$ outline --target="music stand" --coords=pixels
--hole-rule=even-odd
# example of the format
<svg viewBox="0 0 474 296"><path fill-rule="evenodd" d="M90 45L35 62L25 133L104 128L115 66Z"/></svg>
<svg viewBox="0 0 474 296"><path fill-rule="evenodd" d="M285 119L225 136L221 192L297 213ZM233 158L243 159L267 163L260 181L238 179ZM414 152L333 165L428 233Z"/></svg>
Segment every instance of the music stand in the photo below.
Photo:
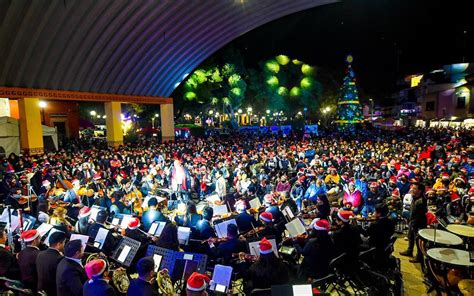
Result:
<svg viewBox="0 0 474 296"><path fill-rule="evenodd" d="M107 208L96 205L93 205L91 208L90 213L90 218L88 219L91 219L95 221L97 220L97 216L98 212L102 210L106 211L106 209Z"/></svg>
<svg viewBox="0 0 474 296"><path fill-rule="evenodd" d="M30 215L25 214L23 215L24 223L24 228L25 232L27 230L33 229L36 223L37 219L34 217Z"/></svg>
<svg viewBox="0 0 474 296"><path fill-rule="evenodd" d="M113 259L123 265L129 268L132 262L132 261L136 255L141 244L140 242L132 239L128 237L123 237L120 242L118 248L116 248L112 256Z"/></svg>

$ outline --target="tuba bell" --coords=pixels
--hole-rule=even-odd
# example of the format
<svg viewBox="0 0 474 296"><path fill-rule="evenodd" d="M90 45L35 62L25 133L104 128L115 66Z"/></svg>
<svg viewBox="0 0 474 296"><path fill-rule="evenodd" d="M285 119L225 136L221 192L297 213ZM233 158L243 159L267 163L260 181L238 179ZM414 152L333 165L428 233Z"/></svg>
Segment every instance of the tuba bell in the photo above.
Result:
<svg viewBox="0 0 474 296"><path fill-rule="evenodd" d="M161 295L169 296L173 296L177 295L167 269L162 269L157 273L157 277L158 291Z"/></svg>

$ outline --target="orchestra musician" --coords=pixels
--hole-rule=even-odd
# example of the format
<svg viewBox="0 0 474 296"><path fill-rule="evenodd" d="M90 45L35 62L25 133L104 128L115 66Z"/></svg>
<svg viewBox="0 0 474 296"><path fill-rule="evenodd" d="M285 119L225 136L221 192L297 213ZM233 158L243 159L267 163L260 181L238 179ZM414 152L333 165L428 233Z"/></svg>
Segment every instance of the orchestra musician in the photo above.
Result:
<svg viewBox="0 0 474 296"><path fill-rule="evenodd" d="M211 249L211 253L216 260L221 264L226 265L231 265L232 256L233 254L243 252L245 249L245 243L238 238L238 227L234 224L227 224L227 236L225 240L219 243L217 247L215 245L215 240L211 238L208 242Z"/></svg>
<svg viewBox="0 0 474 296"><path fill-rule="evenodd" d="M210 278L206 275L200 274L196 272L193 272L189 278L188 278L186 286L186 296L206 296L209 294L205 291L210 281Z"/></svg>
<svg viewBox="0 0 474 296"><path fill-rule="evenodd" d="M72 230L72 226L66 218L66 209L62 207L58 207L54 209L53 214L50 219L50 224L54 226L57 229L64 232L64 233L68 233Z"/></svg>
<svg viewBox="0 0 474 296"><path fill-rule="evenodd" d="M36 270L38 277L38 291L44 291L48 296L52 296L56 295L56 273L59 262L62 260L66 237L65 233L59 231L55 232L49 236L49 248L45 250L40 251L36 259Z"/></svg>
<svg viewBox="0 0 474 296"><path fill-rule="evenodd" d="M86 264L84 268L86 272L88 279L83 287L83 296L94 296L98 295L105 296L114 296L115 294L114 290L105 277L107 265L106 261L102 259L95 259Z"/></svg>
<svg viewBox="0 0 474 296"><path fill-rule="evenodd" d="M258 233L258 237L275 237L277 244L279 244L282 240L282 234L274 225L274 220L273 216L271 212L264 212L260 214L259 218L262 223L264 228L259 232Z"/></svg>
<svg viewBox="0 0 474 296"><path fill-rule="evenodd" d="M154 197L153 197L148 200L148 210L147 210L142 214L141 221L143 225L145 231L148 231L151 226L154 222L169 222L169 220L161 211L158 207L158 200Z"/></svg>
<svg viewBox="0 0 474 296"><path fill-rule="evenodd" d="M394 235L395 225L395 221L389 218L389 211L387 205L383 204L377 204L375 207L375 216L376 220L374 222L370 223L367 229L360 227L361 234L369 238L369 247L376 247L376 262L386 262L384 259L385 248L389 245L391 237Z"/></svg>
<svg viewBox="0 0 474 296"><path fill-rule="evenodd" d="M147 235L143 232L139 230L140 225L141 227L140 219L135 217L136 218L131 219L129 222L125 231L125 236L129 237L137 241L141 242L142 246L143 245L149 242L149 239ZM156 241L157 237L152 237L152 240Z"/></svg>
<svg viewBox="0 0 474 296"><path fill-rule="evenodd" d="M188 201L186 207L186 213L183 215L177 215L175 218L175 222L180 226L189 227L193 229L195 229L197 222L201 220L201 217L197 212L196 206L194 202L190 201Z"/></svg>
<svg viewBox="0 0 474 296"><path fill-rule="evenodd" d="M90 225L89 222L89 217L91 213L91 208L84 206L86 207L81 208L79 212L78 219L75 225L75 231L80 234L85 235L87 235L89 230Z"/></svg>
<svg viewBox="0 0 474 296"><path fill-rule="evenodd" d="M289 272L288 268L273 252L271 243L264 237L259 244L259 249L260 255L255 263L253 263L249 269L244 275L244 288L247 295L254 289L268 289L275 285L289 284Z"/></svg>
<svg viewBox="0 0 474 296"><path fill-rule="evenodd" d="M70 241L65 245L64 252L65 257L61 259L60 263L58 265L56 273L57 292L57 296L82 296L83 286L87 279L87 276L82 265L81 261L83 254L82 244L81 240L76 239Z"/></svg>
<svg viewBox="0 0 474 296"><path fill-rule="evenodd" d="M0 225L0 277L6 277L10 279L14 279L19 280L21 276L19 267L17 261L15 257L12 253L9 247L7 247L7 234L5 229Z"/></svg>
<svg viewBox="0 0 474 296"><path fill-rule="evenodd" d="M201 220L197 222L196 227L196 228L199 232L199 239L204 240L206 240L212 237L216 237L216 234L214 229L212 226L211 222L213 215L213 208L206 206L203 210L202 216Z"/></svg>
<svg viewBox="0 0 474 296"><path fill-rule="evenodd" d="M163 248L168 249L175 251L180 251L179 244L177 233L177 227L175 224L171 223L167 223L163 229L161 234L156 243L155 242L156 246Z"/></svg>
<svg viewBox="0 0 474 296"><path fill-rule="evenodd" d="M244 200L237 200L234 206L238 214L235 219L238 227L242 232L247 232L251 230L257 223L254 216L249 214L246 209L247 208L246 203Z"/></svg>
<svg viewBox="0 0 474 296"><path fill-rule="evenodd" d="M358 263L358 259L360 248L362 241L359 230L355 225L350 224L350 219L354 216L353 212L345 210L338 210L336 217L336 222L339 229L333 232L332 236L334 244L335 255L336 257L344 253L348 254L347 263L347 270L356 270Z"/></svg>
<svg viewBox="0 0 474 296"><path fill-rule="evenodd" d="M310 282L314 279L319 279L328 275L330 271L329 265L334 256L334 246L329 234L330 228L330 224L328 220L319 218L315 218L311 223L312 229L309 235L309 239L306 243L303 248L294 240L294 245L298 252L304 256L301 264L299 268L298 277L305 282Z"/></svg>
<svg viewBox="0 0 474 296"><path fill-rule="evenodd" d="M143 296L158 296L157 289L152 285L156 278L155 265L152 257L144 257L139 259L136 266L139 278L131 280L127 293L127 296L134 296L138 295Z"/></svg>
<svg viewBox="0 0 474 296"><path fill-rule="evenodd" d="M36 260L38 255L40 251L39 247L41 243L41 238L38 231L35 229L25 231L21 234L20 239L24 241L26 246L17 256L21 274L21 280L25 287L32 290L35 294L37 290L38 275L37 277Z"/></svg>
<svg viewBox="0 0 474 296"><path fill-rule="evenodd" d="M100 210L97 214L96 221L92 223L89 227L87 235L89 236L89 240L92 241L94 240L98 233L99 229L104 228L102 229L107 229L106 225L105 227L105 223L107 220L107 214L105 210ZM116 240L112 234L111 231L108 231L106 238L102 247L102 251L107 255L108 255L112 254L114 247L116 243Z"/></svg>

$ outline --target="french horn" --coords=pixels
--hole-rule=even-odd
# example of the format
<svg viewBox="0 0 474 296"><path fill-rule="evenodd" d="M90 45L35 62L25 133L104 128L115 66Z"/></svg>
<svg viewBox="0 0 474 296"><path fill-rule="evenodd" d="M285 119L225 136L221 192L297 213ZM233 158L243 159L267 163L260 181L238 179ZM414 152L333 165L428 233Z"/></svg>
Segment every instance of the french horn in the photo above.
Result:
<svg viewBox="0 0 474 296"><path fill-rule="evenodd" d="M161 269L157 274L157 278L158 290L161 295L170 296L175 296L176 294L175 290L167 269Z"/></svg>
<svg viewBox="0 0 474 296"><path fill-rule="evenodd" d="M111 273L111 280L113 284L119 293L124 294L126 294L130 284L130 280L129 279L125 269L121 267L112 270L110 267L109 263L106 256L101 255L103 254L95 253L91 253L87 258L85 262L85 264L86 264L93 260L98 259L102 259L107 262L106 263L107 269L109 269L109 276Z"/></svg>

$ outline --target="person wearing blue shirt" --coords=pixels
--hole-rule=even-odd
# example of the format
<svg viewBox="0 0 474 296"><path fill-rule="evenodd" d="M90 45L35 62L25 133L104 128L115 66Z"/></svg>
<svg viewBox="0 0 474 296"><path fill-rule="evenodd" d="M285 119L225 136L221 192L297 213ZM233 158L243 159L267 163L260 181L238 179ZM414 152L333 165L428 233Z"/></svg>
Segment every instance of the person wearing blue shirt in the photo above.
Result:
<svg viewBox="0 0 474 296"><path fill-rule="evenodd" d="M316 181L312 181L310 185L306 191L304 195L304 200L309 200L313 203L316 203L319 195L321 194L325 194L327 193L327 189L325 184L324 183L321 179L317 179Z"/></svg>
<svg viewBox="0 0 474 296"><path fill-rule="evenodd" d="M212 237L216 237L216 234L210 222L213 216L213 209L210 207L206 206L203 210L202 219L196 223L196 228L199 232L200 238L202 240L206 240Z"/></svg>
<svg viewBox="0 0 474 296"><path fill-rule="evenodd" d="M296 202L299 212L301 209L304 192L304 189L300 181L298 180L297 180L290 191L290 194L291 198Z"/></svg>

